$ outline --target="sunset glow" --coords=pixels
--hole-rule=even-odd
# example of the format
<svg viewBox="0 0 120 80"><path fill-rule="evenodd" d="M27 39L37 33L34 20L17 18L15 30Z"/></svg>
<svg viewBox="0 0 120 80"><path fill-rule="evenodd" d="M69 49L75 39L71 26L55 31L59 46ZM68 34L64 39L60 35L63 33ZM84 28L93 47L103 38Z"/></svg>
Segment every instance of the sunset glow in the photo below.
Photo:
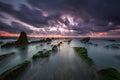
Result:
<svg viewBox="0 0 120 80"><path fill-rule="evenodd" d="M119 10L115 9L111 11L111 9L106 10L106 8L101 11L98 9L96 8L100 8L93 4L94 3L96 2L92 1L93 3L89 2L91 3L81 6L83 5L78 5L78 2L82 3L82 1L75 2L75 5L70 2L66 0L65 0L66 4L65 2L64 4L64 0L59 3L55 1L56 2L52 2L58 5L54 6L56 5L48 5L50 4L49 0L48 2L35 1L35 2L31 0L14 1L10 2L5 0L1 0L0 3L0 31L2 31L0 35L1 36L17 36L21 31L25 31L28 35L35 35L32 37L39 37L52 36L67 37L65 36L71 37L69 36L76 37L82 37L86 36L95 37L120 37L120 21L118 13L119 15ZM110 13L108 15L108 12L112 12ZM118 16L118 18L115 17Z"/></svg>
<svg viewBox="0 0 120 80"><path fill-rule="evenodd" d="M30 37L41 38L45 38L49 37L50 38L79 38L88 37L88 36L92 38L116 38L120 36L105 36L109 33L103 32L99 33L90 33L90 35L82 36L72 36L58 35L44 35L30 34L26 36ZM11 37L19 37L20 34L15 34L4 31L0 31L0 36Z"/></svg>
<svg viewBox="0 0 120 80"><path fill-rule="evenodd" d="M0 0L0 80L120 80L120 0Z"/></svg>

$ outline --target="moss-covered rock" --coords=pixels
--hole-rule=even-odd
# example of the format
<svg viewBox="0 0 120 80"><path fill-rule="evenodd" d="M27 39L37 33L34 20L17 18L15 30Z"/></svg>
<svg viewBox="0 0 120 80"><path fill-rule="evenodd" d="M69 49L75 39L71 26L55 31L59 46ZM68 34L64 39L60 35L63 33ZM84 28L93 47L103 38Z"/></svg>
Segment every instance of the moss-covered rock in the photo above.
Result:
<svg viewBox="0 0 120 80"><path fill-rule="evenodd" d="M91 58L89 58L87 53L87 49L83 47L74 47L74 49L78 54L79 55L83 58L88 65L92 66L94 64Z"/></svg>
<svg viewBox="0 0 120 80"><path fill-rule="evenodd" d="M100 75L101 80L120 80L120 72L113 68L106 68L108 69L103 69L99 71L98 70L98 74Z"/></svg>
<svg viewBox="0 0 120 80"><path fill-rule="evenodd" d="M35 54L34 54L32 58L34 59L41 58L49 57L50 56L50 52L52 51L48 50L49 51L46 50L42 51L40 51Z"/></svg>
<svg viewBox="0 0 120 80"><path fill-rule="evenodd" d="M58 49L57 45L53 45L52 50L54 52L58 51Z"/></svg>
<svg viewBox="0 0 120 80"><path fill-rule="evenodd" d="M11 52L6 54L0 55L0 60L4 59L15 54L15 52Z"/></svg>
<svg viewBox="0 0 120 80"><path fill-rule="evenodd" d="M19 64L12 68L7 70L4 72L0 74L0 80L12 80L18 76L28 65L30 62L31 61L24 61L23 63Z"/></svg>

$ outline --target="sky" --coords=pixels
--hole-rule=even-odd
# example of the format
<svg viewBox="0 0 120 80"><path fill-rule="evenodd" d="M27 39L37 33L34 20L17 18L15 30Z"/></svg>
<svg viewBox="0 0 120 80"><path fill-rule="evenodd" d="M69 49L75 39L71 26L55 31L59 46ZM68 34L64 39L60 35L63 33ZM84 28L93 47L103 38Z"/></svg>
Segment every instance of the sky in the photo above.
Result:
<svg viewBox="0 0 120 80"><path fill-rule="evenodd" d="M29 36L36 37L46 37L44 36L53 37L88 37L86 36L93 37L120 37L120 0L0 0L0 36L19 36L19 34L21 31L25 31Z"/></svg>

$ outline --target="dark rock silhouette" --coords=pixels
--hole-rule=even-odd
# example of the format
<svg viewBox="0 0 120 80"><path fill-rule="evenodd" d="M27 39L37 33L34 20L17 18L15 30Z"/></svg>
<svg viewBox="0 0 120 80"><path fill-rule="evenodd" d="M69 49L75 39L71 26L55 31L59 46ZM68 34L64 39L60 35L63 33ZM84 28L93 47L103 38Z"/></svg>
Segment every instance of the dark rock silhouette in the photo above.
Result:
<svg viewBox="0 0 120 80"><path fill-rule="evenodd" d="M20 45L24 44L28 44L28 41L27 36L25 32L21 32L20 35L20 37L18 39L15 43L17 45L19 45L20 43Z"/></svg>
<svg viewBox="0 0 120 80"><path fill-rule="evenodd" d="M81 42L86 43L88 43L90 39L90 37L85 37L87 38L83 38L81 41Z"/></svg>
<svg viewBox="0 0 120 80"><path fill-rule="evenodd" d="M29 43L27 37L26 33L25 32L21 32L19 37L17 41L13 42L10 42L5 44L1 46L1 48L12 47L14 46L25 45Z"/></svg>
<svg viewBox="0 0 120 80"><path fill-rule="evenodd" d="M1 45L1 48L3 48L15 46L15 42L9 42L3 45Z"/></svg>
<svg viewBox="0 0 120 80"><path fill-rule="evenodd" d="M2 40L1 42L0 40L0 44L3 44Z"/></svg>
<svg viewBox="0 0 120 80"><path fill-rule="evenodd" d="M116 42L116 40L111 39L107 41L113 42Z"/></svg>
<svg viewBox="0 0 120 80"><path fill-rule="evenodd" d="M112 44L104 46L107 48L111 48L120 49L120 44Z"/></svg>
<svg viewBox="0 0 120 80"><path fill-rule="evenodd" d="M34 43L46 42L51 42L53 40L49 38L45 38L47 39L42 39L37 41L33 41L29 42L29 44Z"/></svg>
<svg viewBox="0 0 120 80"><path fill-rule="evenodd" d="M48 38L46 38L46 41L52 41L52 39Z"/></svg>

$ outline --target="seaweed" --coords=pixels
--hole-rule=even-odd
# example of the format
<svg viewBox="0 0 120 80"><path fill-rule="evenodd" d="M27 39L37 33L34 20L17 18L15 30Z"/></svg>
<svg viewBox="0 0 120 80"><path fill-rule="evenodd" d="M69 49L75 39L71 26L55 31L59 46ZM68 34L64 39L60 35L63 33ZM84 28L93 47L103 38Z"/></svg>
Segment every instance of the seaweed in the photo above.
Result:
<svg viewBox="0 0 120 80"><path fill-rule="evenodd" d="M98 70L98 74L100 75L101 80L120 80L120 72L113 68L106 68L108 69L103 69L99 71Z"/></svg>
<svg viewBox="0 0 120 80"><path fill-rule="evenodd" d="M35 54L34 54L32 58L34 59L41 58L49 57L50 55L51 50L46 51L48 50L43 50L45 51L40 51Z"/></svg>
<svg viewBox="0 0 120 80"><path fill-rule="evenodd" d="M86 48L82 47L74 47L74 49L78 54L79 55L82 57L89 66L92 66L94 63L92 59L88 57L87 50Z"/></svg>
<svg viewBox="0 0 120 80"><path fill-rule="evenodd" d="M58 51L58 47L55 45L53 45L52 50L54 52Z"/></svg>
<svg viewBox="0 0 120 80"><path fill-rule="evenodd" d="M0 74L0 80L12 80L16 78L24 69L25 71L25 69L28 65L30 62L31 61L26 61L28 60L25 61L22 63L15 66L10 69L9 69L4 72Z"/></svg>

